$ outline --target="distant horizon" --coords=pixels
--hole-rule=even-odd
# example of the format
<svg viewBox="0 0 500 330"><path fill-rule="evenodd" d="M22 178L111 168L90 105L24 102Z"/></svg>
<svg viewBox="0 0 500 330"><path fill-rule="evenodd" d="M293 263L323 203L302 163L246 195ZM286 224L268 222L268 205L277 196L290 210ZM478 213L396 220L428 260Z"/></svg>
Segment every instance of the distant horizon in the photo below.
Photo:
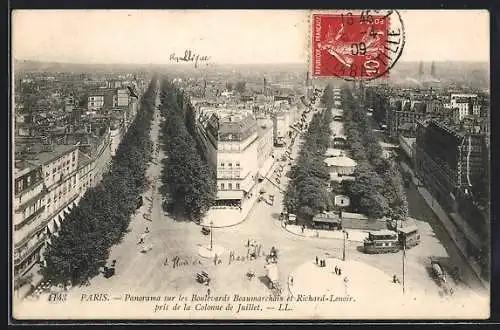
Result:
<svg viewBox="0 0 500 330"><path fill-rule="evenodd" d="M192 66L194 69L194 64L184 63L155 63L133 62L80 62L52 60L36 59L21 59L15 58L12 60L22 62L22 61L31 62L47 63L60 64L66 64L89 65L161 65L184 66ZM402 59L395 63L396 67L398 63L478 63L489 64L491 61L481 60L421 60L404 60ZM241 63L221 62L219 63L210 63L210 65L233 65L237 66L246 65L308 65L310 64L306 62L255 62Z"/></svg>

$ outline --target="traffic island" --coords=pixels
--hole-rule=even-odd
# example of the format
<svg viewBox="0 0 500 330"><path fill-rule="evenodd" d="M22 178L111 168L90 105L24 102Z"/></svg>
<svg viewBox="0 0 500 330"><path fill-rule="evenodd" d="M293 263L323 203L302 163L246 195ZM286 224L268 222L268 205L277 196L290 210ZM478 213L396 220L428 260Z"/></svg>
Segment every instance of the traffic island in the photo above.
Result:
<svg viewBox="0 0 500 330"><path fill-rule="evenodd" d="M199 255L204 258L214 258L216 255L220 258L225 251L225 248L221 246L217 245L213 245L211 249L210 245L209 245L199 246L198 253Z"/></svg>

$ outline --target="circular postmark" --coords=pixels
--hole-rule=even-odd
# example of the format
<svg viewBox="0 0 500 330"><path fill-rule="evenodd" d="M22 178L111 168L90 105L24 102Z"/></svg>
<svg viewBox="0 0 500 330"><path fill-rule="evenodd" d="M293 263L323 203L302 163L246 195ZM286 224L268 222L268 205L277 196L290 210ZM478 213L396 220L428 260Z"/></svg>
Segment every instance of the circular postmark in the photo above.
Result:
<svg viewBox="0 0 500 330"><path fill-rule="evenodd" d="M394 10L362 10L354 11L345 10L322 14L320 13L313 14L313 75L319 77L337 77L347 80L371 80L381 77L385 77L401 56L405 42L405 33L403 21L398 11Z"/></svg>

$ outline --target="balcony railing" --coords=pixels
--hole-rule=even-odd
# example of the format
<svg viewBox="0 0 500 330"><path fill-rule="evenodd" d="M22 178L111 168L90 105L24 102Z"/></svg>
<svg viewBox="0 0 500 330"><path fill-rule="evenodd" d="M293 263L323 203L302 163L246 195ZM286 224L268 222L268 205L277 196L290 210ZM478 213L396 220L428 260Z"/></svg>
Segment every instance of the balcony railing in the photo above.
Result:
<svg viewBox="0 0 500 330"><path fill-rule="evenodd" d="M45 205L36 210L35 212L19 223L15 225L14 226L14 230L16 230L16 231L20 229L26 225L28 225L38 218L38 216L43 213L45 209Z"/></svg>
<svg viewBox="0 0 500 330"><path fill-rule="evenodd" d="M38 240L35 244L19 253L15 253L14 256L14 265L17 266L23 262L26 258L33 254L34 251L38 249L45 244L46 240L47 234L44 233Z"/></svg>

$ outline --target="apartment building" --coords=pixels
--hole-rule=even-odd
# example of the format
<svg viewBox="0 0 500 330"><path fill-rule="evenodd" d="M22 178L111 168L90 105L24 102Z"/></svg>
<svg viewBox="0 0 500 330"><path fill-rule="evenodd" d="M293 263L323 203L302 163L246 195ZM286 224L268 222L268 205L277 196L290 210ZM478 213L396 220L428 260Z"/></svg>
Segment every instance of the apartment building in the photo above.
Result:
<svg viewBox="0 0 500 330"><path fill-rule="evenodd" d="M246 197L256 183L265 176L266 172L272 165L273 138L272 123L258 123L251 111L240 110L234 111L223 109L207 109L198 116L197 130L198 136L203 146L206 157L212 167L217 171L217 200L219 204L239 202Z"/></svg>
<svg viewBox="0 0 500 330"><path fill-rule="evenodd" d="M103 109L104 108L105 100L105 96L104 92L93 92L89 94L87 101L87 107L88 111L98 111Z"/></svg>
<svg viewBox="0 0 500 330"><path fill-rule="evenodd" d="M13 252L14 266L14 276L19 277L28 271L36 263L40 261L41 251L45 243L47 232L43 222L45 211L45 189L41 166L25 164L18 164L19 168L14 169L14 176L13 223L13 234L14 248Z"/></svg>
<svg viewBox="0 0 500 330"><path fill-rule="evenodd" d="M469 130L461 130L446 125L435 120L418 122L415 153L417 172L431 189L441 203L450 211L456 208L456 196L460 193L470 189L474 178L480 173L484 166L484 148L486 148L485 135L481 133L479 127L474 127Z"/></svg>
<svg viewBox="0 0 500 330"><path fill-rule="evenodd" d="M39 277L37 271L43 261L43 254L46 242L50 241L50 237L57 234L66 216L77 203L80 194L78 182L78 146L68 145L36 144L18 151L17 168L14 172L14 208L13 225L14 261L14 277L17 281L22 277L30 274L35 277Z"/></svg>
<svg viewBox="0 0 500 330"><path fill-rule="evenodd" d="M126 88L118 88L117 91L116 106L119 107L128 107L130 102L130 94L128 89Z"/></svg>

